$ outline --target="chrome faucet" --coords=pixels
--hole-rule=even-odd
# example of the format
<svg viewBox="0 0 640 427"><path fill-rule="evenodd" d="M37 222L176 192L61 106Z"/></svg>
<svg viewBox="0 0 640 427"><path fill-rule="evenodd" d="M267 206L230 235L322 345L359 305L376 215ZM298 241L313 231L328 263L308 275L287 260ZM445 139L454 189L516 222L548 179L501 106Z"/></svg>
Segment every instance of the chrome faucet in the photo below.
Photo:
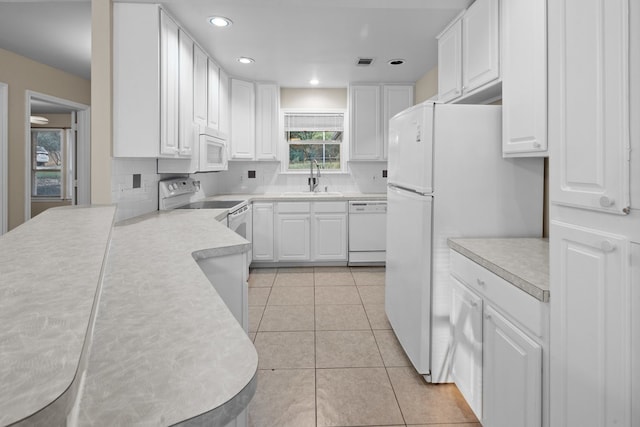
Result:
<svg viewBox="0 0 640 427"><path fill-rule="evenodd" d="M321 176L320 171L320 167L317 161L317 160L314 159L310 161L310 176L308 180L309 184L310 192L315 192L320 183L320 178ZM314 178L313 168L314 163L315 163L317 170L316 178L315 176Z"/></svg>

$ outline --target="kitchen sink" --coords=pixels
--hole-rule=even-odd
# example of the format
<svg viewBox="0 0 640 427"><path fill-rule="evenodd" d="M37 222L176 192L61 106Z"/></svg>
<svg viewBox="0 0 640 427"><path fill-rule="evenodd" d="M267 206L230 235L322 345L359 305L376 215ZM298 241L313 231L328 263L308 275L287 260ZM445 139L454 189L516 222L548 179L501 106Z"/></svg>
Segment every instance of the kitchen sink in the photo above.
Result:
<svg viewBox="0 0 640 427"><path fill-rule="evenodd" d="M295 192L285 192L280 195L283 197L335 197L344 195L340 192L318 192L300 191Z"/></svg>

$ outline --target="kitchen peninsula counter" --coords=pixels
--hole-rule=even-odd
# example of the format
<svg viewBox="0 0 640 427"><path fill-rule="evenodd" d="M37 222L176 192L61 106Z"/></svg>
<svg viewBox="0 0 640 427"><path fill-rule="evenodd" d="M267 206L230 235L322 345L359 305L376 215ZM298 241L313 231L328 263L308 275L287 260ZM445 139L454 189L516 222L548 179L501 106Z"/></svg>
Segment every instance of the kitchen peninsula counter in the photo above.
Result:
<svg viewBox="0 0 640 427"><path fill-rule="evenodd" d="M542 302L548 302L550 297L549 286L549 248L547 239L537 238L453 238L448 240L449 247L497 275Z"/></svg>
<svg viewBox="0 0 640 427"><path fill-rule="evenodd" d="M79 425L152 425L193 424L224 425L244 409L255 392L255 377L258 359L254 346L198 265L195 260L249 251L250 243L212 219L209 212L198 210L180 210L152 213L111 226L116 208L109 207L50 209L0 239L0 254L2 262L2 321L6 312L3 306L13 307L20 317L3 329L2 380L0 399L0 426L23 420L27 424L62 425L68 418ZM67 305L51 304L39 293L47 290L49 285L43 278L36 282L25 264L14 264L15 258L30 247L32 259L46 259L46 246L63 248L58 255L61 266L49 272L53 276L61 276L63 285L54 291ZM41 332L34 327L47 330L52 347L66 345L64 351L52 352L32 344L28 350L21 336ZM38 234L45 230L61 229L76 236L69 241L62 241L47 233L38 242L25 238L31 233ZM42 369L56 373L54 380L42 379L43 384L55 383L59 387L44 394L38 380ZM81 316L55 321L68 306L75 312L75 305L84 307ZM56 367L64 361L70 365L63 376ZM15 405L16 400L34 401L31 406ZM12 358L7 361L6 345L11 345ZM70 336L81 344L67 345ZM17 380L26 376L35 378L30 382ZM67 390L78 390L79 400ZM95 323L90 320L93 305ZM21 322L26 332L20 335ZM6 267L13 276L5 276Z"/></svg>

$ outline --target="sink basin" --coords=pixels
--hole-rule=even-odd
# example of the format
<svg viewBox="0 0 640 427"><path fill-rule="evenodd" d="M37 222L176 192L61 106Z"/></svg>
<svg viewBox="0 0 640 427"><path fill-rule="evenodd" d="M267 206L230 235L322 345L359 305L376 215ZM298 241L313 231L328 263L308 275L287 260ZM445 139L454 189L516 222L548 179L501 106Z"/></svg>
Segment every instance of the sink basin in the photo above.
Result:
<svg viewBox="0 0 640 427"><path fill-rule="evenodd" d="M340 192L317 192L301 191L296 192L285 192L280 195L286 197L335 197L344 195Z"/></svg>

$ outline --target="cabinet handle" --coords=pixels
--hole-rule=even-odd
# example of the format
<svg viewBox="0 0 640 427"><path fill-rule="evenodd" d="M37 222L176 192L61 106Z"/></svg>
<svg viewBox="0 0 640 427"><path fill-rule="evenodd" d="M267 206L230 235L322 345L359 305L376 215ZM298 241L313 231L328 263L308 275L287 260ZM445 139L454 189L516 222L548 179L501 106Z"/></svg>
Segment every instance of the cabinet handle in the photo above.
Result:
<svg viewBox="0 0 640 427"><path fill-rule="evenodd" d="M541 146L542 145L538 142L534 142L533 145L534 148L540 148Z"/></svg>
<svg viewBox="0 0 640 427"><path fill-rule="evenodd" d="M472 307L477 307L478 305L478 303L474 301L471 301L470 304Z"/></svg>
<svg viewBox="0 0 640 427"><path fill-rule="evenodd" d="M602 196L599 200L601 208L602 207L611 207L615 204L615 200L610 198L606 196Z"/></svg>
<svg viewBox="0 0 640 427"><path fill-rule="evenodd" d="M492 315L487 313L486 315L485 313L485 317L487 320L491 320L492 319Z"/></svg>
<svg viewBox="0 0 640 427"><path fill-rule="evenodd" d="M478 278L477 280L477 284L480 286L484 287L485 285L485 281L482 280Z"/></svg>
<svg viewBox="0 0 640 427"><path fill-rule="evenodd" d="M603 240L605 241L602 241L600 246L603 252L607 253L612 252L616 249L616 247L615 243L612 242L607 240Z"/></svg>

